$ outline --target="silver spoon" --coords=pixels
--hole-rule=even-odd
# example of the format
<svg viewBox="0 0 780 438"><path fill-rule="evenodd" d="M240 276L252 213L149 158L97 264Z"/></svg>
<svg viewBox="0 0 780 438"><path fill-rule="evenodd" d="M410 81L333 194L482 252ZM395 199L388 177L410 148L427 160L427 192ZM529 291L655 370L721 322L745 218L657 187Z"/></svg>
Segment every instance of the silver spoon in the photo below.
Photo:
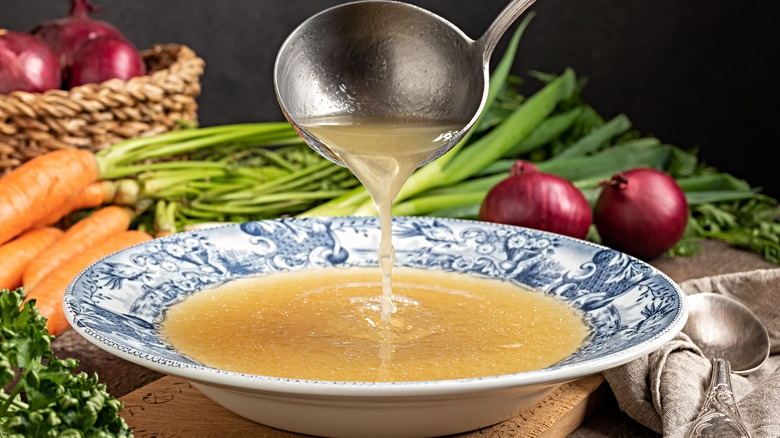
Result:
<svg viewBox="0 0 780 438"><path fill-rule="evenodd" d="M281 47L274 68L274 86L282 111L313 149L337 164L344 165L325 145L299 124L304 120L318 117L363 116L442 120L462 127L429 158L423 164L433 161L457 144L472 126L484 106L488 91L489 61L496 44L512 23L532 4L535 0L512 0L499 14L479 39L471 40L454 25L427 10L405 3L390 1L361 1L339 5L325 10L306 20L290 34Z"/></svg>
<svg viewBox="0 0 780 438"><path fill-rule="evenodd" d="M753 372L763 365L770 353L770 340L766 329L757 317L746 307L737 301L722 295L710 293L703 293L688 296L689 317L683 330L700 348L705 355L712 360L712 371L708 394L692 427L687 436L691 438L696 437L751 437L737 408L731 385L730 372L742 375Z"/></svg>

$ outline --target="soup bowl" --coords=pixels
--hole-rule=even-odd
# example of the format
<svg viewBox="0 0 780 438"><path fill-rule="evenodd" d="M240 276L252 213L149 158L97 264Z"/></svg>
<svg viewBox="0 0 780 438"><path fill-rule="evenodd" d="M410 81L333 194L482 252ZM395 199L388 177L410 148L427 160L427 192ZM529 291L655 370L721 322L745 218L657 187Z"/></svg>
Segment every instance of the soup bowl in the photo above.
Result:
<svg viewBox="0 0 780 438"><path fill-rule="evenodd" d="M246 418L276 428L313 435L366 437L435 436L468 431L509 419L544 398L562 383L601 372L647 354L664 345L681 330L687 319L686 301L678 286L655 268L627 255L589 242L526 228L471 221L430 218L394 217L393 240L398 266L472 274L511 282L538 293L556 297L579 309L590 331L585 342L574 354L546 368L520 373L467 379L407 382L369 382L315 381L244 374L211 368L174 350L161 333L160 326L168 307L199 291L238 278L290 271L342 267L379 266L376 253L381 232L376 217L342 217L338 218L293 218L235 224L165 236L113 254L88 267L68 286L63 303L68 321L83 337L116 356L165 374L185 379L218 404Z"/></svg>

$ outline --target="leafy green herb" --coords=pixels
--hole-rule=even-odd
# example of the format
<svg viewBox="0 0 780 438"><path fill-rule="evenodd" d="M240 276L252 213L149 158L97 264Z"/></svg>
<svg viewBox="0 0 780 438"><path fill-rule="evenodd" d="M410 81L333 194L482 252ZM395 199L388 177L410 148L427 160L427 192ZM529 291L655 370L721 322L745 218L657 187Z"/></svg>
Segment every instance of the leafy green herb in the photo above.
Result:
<svg viewBox="0 0 780 438"><path fill-rule="evenodd" d="M780 208L774 200L765 198L754 198L729 202L711 203L705 203L691 207L692 219L691 227L696 236L703 238L722 240L736 247L742 248L762 255L766 260L776 264L780 264Z"/></svg>
<svg viewBox="0 0 780 438"><path fill-rule="evenodd" d="M0 291L0 387L4 388L16 380L10 392L0 388L0 437L19 438L59 437L64 438L94 437L100 438L133 436L128 426L118 414L122 403L108 394L104 384L98 383L97 376L89 377L84 373L74 373L77 363L76 359L61 359L54 357L50 347L53 338L46 329L46 320L34 306L34 300L23 303L24 290L18 289L12 292L5 290Z"/></svg>

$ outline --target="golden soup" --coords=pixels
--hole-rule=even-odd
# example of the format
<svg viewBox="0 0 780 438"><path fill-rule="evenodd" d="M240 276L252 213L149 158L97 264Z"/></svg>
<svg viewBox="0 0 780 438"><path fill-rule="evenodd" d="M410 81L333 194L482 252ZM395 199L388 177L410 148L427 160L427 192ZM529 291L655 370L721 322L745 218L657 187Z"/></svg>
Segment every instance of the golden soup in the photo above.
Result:
<svg viewBox="0 0 780 438"><path fill-rule="evenodd" d="M393 277L393 301L397 308L387 323L381 317L382 282L376 268L328 269L283 273L240 279L196 293L169 309L162 324L162 331L172 346L187 356L208 366L236 372L286 378L335 381L418 381L466 378L514 373L543 368L566 358L580 347L589 331L577 310L556 298L532 292L502 281L446 272L396 268Z"/></svg>

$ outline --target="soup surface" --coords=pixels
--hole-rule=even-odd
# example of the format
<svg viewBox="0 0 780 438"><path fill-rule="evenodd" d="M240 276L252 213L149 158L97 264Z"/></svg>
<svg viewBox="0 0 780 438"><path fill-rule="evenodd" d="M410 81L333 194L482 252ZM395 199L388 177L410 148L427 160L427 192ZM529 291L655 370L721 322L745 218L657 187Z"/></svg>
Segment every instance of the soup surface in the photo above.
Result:
<svg viewBox="0 0 780 438"><path fill-rule="evenodd" d="M577 310L555 298L526 290L502 281L446 272L397 268L393 280L393 300L397 308L388 321L383 321L380 313L382 284L375 268L329 268L240 279L196 293L169 309L162 324L162 331L172 346L184 354L206 365L235 372L296 379L336 381L413 381L467 378L520 372L543 368L566 358L580 347L589 331Z"/></svg>

